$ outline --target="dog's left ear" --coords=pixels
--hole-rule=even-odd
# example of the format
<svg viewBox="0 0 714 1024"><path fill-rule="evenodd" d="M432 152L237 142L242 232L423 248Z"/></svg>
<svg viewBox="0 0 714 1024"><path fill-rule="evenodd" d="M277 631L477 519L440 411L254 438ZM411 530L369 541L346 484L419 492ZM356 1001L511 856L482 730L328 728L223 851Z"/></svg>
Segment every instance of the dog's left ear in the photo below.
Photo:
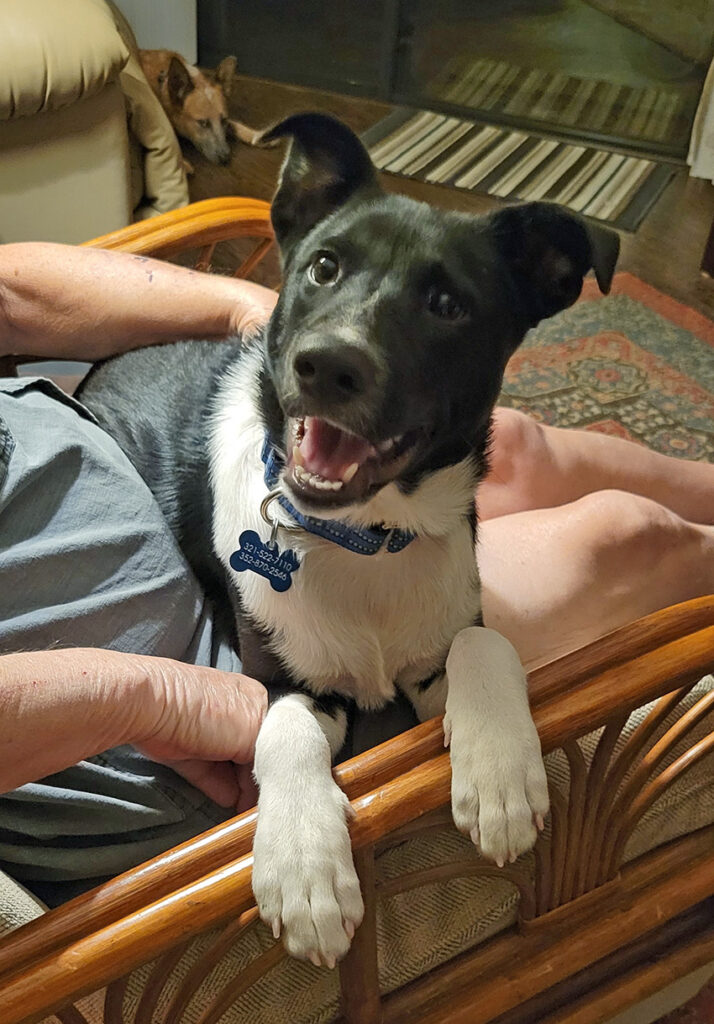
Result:
<svg viewBox="0 0 714 1024"><path fill-rule="evenodd" d="M593 268L601 292L607 293L610 288L620 248L619 236L613 230L593 224L555 204L534 202L502 208L490 216L497 243L515 279L519 294L525 302L526 312L531 326L574 303L580 294L585 274Z"/></svg>
<svg viewBox="0 0 714 1024"><path fill-rule="evenodd" d="M276 236L283 252L319 222L358 192L378 191L376 173L368 153L356 135L345 125L333 117L317 113L306 113L291 116L263 133L258 144L269 143L284 137L292 137L291 145L281 171L279 186L272 203L271 216Z"/></svg>
<svg viewBox="0 0 714 1024"><path fill-rule="evenodd" d="M167 79L168 94L172 104L178 107L181 107L187 95L195 88L187 69L183 62L172 56L169 65Z"/></svg>
<svg viewBox="0 0 714 1024"><path fill-rule="evenodd" d="M237 65L237 61L236 57L231 55L224 58L212 72L212 76L217 83L221 88L226 98L229 97L233 89L234 77Z"/></svg>

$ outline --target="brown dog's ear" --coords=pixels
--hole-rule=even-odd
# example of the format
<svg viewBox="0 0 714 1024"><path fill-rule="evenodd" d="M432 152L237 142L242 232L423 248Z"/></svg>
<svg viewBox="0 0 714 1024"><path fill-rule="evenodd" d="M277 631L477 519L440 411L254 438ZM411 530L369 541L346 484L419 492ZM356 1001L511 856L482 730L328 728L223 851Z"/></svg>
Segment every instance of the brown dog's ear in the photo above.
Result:
<svg viewBox="0 0 714 1024"><path fill-rule="evenodd" d="M221 88L226 98L228 98L232 92L234 75L236 70L237 60L235 56L231 55L224 58L212 72L212 76L217 83Z"/></svg>
<svg viewBox="0 0 714 1024"><path fill-rule="evenodd" d="M172 104L179 107L183 105L186 96L194 89L194 85L187 69L183 62L176 57L172 57L169 65L167 77L167 85L169 98Z"/></svg>
<svg viewBox="0 0 714 1024"><path fill-rule="evenodd" d="M495 230L496 242L512 273L531 326L574 303L580 294L584 276L593 268L599 287L603 293L609 292L620 248L619 236L611 229L593 224L555 204L533 202L502 208L489 218Z"/></svg>
<svg viewBox="0 0 714 1024"><path fill-rule="evenodd" d="M317 113L305 113L291 116L263 133L257 144L267 144L285 137L291 137L292 141L281 171L278 189L272 203L271 216L276 236L283 252L321 220L342 205L357 192L378 191L375 169L365 148L355 134L345 124L330 116Z"/></svg>

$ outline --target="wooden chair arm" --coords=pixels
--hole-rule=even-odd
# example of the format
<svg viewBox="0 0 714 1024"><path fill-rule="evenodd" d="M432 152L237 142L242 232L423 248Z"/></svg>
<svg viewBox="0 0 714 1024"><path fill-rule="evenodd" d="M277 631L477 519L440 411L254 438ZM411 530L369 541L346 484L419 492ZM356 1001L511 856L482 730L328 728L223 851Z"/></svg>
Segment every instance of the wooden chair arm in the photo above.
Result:
<svg viewBox="0 0 714 1024"><path fill-rule="evenodd" d="M168 212L85 242L84 246L118 250L156 257L167 257L188 249L210 245L232 238L248 236L274 239L270 218L270 204L262 200L243 197L222 197L197 202L177 210Z"/></svg>
<svg viewBox="0 0 714 1024"><path fill-rule="evenodd" d="M0 943L0 1005L5 1024L39 1020L53 1007L94 990L180 942L242 912L252 905L251 877L255 811L250 811L123 875L18 930ZM546 753L650 701L697 680L711 668L714 645L714 595L659 611L531 674L533 714ZM356 815L350 829L356 851L449 801L451 767L443 746L440 721L435 718L335 768L335 776L351 800Z"/></svg>

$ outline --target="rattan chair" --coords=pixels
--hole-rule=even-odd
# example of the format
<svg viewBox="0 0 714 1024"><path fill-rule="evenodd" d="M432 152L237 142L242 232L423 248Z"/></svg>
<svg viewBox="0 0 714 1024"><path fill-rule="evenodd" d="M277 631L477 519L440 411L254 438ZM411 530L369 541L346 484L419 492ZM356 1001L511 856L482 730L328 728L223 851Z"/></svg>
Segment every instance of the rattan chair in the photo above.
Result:
<svg viewBox="0 0 714 1024"><path fill-rule="evenodd" d="M545 753L559 750L567 785L552 788L550 827L538 841L534 856L499 870L472 853L384 880L375 867L384 851L449 828L450 769L438 719L424 723L335 768L335 776L353 805L352 842L367 913L346 959L339 966L340 1008L332 1018L350 1024L409 1021L415 1024L597 1024L714 959L714 787L704 778L696 827L633 857L626 857L627 844L654 805L698 772L714 749L714 688L692 689L714 666L714 595L657 612L530 674L532 709ZM16 930L0 942L0 1021L4 1024L29 1024L52 1015L63 1024L181 1024L183 1020L230 1024L231 1010L263 978L273 979L286 965L281 941L264 940L262 951L187 1014L187 1006L230 948L255 926L257 915L251 892L251 847L257 815L252 810L154 859ZM506 881L517 895L514 922L494 935L385 995L380 990L377 913L379 901L465 876ZM208 267L215 242L244 234L260 238L258 247L238 271L245 274L265 254L271 238L266 204L248 199L208 200L89 243L165 257L185 248L201 247L200 266ZM170 977L195 936L212 935L167 997ZM125 999L132 971L152 960L139 1000ZM106 988L97 1019L77 1005L82 996ZM584 756L581 739L592 737L591 755ZM630 713L644 706L634 727Z"/></svg>

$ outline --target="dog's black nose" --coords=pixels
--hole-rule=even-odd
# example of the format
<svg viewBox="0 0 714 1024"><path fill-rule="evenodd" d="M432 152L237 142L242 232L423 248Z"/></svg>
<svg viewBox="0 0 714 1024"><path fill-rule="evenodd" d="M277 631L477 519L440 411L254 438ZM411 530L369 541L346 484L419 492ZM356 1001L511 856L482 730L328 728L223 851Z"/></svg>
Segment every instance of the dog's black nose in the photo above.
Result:
<svg viewBox="0 0 714 1024"><path fill-rule="evenodd" d="M355 346L342 345L302 351L294 357L294 371L296 380L302 393L326 401L346 402L364 395L375 381L375 368L369 355Z"/></svg>

